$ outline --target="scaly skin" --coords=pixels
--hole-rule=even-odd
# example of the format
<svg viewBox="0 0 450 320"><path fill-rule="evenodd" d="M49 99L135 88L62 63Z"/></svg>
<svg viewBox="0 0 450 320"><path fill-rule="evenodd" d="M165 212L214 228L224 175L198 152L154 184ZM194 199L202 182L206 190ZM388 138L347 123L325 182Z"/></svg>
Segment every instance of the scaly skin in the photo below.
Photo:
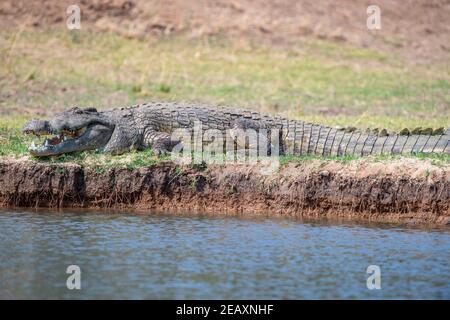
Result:
<svg viewBox="0 0 450 320"><path fill-rule="evenodd" d="M103 152L118 154L134 149L142 149L151 146L156 155L169 152L181 141L171 139L171 135L177 128L192 128L197 121L201 123L203 132L209 129L215 129L225 134L230 129L279 130L281 153L295 155L315 154L324 155L363 155L387 153L450 153L450 130L445 131L441 128L437 130L428 129L422 130L418 128L411 132L405 128L400 134L388 134L386 130L362 132L351 127L346 129L336 128L273 116L266 115L255 111L230 109L225 107L213 107L199 104L177 103L146 103L141 105L98 112L95 108L81 109L76 107L56 115L52 120L30 120L23 126L23 132L37 135L54 134L58 136L47 141L47 146L30 148L30 153L36 156L51 156L70 152L97 149ZM66 141L62 137L72 137ZM205 138L205 143L210 142Z"/></svg>

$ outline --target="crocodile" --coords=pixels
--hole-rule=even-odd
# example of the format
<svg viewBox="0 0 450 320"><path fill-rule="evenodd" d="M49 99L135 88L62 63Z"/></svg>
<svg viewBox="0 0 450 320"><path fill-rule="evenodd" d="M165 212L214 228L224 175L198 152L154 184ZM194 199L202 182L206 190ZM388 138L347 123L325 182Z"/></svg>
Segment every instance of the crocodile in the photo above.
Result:
<svg viewBox="0 0 450 320"><path fill-rule="evenodd" d="M22 129L23 133L38 136L48 136L42 144L38 146L33 142L28 151L35 157L54 156L77 151L96 150L106 153L120 154L133 149L140 150L150 147L155 154L159 155L171 152L175 146L182 144L180 139L173 138L172 133L179 128L193 128L196 123L200 123L202 132L212 129L224 133L238 129L277 132L279 139L279 149L281 154L299 155L314 154L329 156L355 155L417 153L450 153L450 130L425 128L405 129L398 133L389 132L385 129L360 130L354 127L341 128L328 126L259 113L255 111L192 103L162 102L152 102L100 111L92 107L85 108L73 107L66 111L56 114L51 120L41 120L33 119L26 122Z"/></svg>

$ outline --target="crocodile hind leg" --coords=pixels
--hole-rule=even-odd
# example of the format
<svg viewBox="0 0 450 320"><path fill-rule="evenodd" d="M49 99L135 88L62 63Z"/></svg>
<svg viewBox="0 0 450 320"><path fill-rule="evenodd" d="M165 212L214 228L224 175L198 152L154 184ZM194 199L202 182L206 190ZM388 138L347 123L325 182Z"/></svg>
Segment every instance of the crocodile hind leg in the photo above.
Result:
<svg viewBox="0 0 450 320"><path fill-rule="evenodd" d="M153 153L158 156L165 155L171 152L174 147L175 146L180 143L180 140L173 140L170 133L165 132L161 132L153 130L149 130L145 133L145 137L144 141L147 145L151 146Z"/></svg>

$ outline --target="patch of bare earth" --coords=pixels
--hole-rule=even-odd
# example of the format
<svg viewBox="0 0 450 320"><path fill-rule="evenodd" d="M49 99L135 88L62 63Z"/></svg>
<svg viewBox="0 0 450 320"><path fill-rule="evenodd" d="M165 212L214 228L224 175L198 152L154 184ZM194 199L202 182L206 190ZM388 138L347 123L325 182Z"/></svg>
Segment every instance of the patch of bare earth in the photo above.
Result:
<svg viewBox="0 0 450 320"><path fill-rule="evenodd" d="M113 168L104 171L72 164L51 164L25 160L2 159L0 163L0 206L113 208L148 209L174 213L224 215L318 218L422 224L450 224L450 166L435 166L428 161L409 159L399 161L377 162L362 160L346 163L313 161L302 163L290 163L280 169L277 174L263 175L259 166L211 166L202 171L189 167L180 167L168 162L137 169Z"/></svg>
<svg viewBox="0 0 450 320"><path fill-rule="evenodd" d="M450 25L447 20L450 15L450 0L304 0L300 1L290 0L257 1L252 0L82 0L77 2L81 7L82 15L82 27L97 30L110 30L129 37L165 36L173 34L186 34L193 37L216 35L226 35L238 38L247 38L260 39L275 44L293 44L303 37L311 37L354 44L360 46L391 51L413 61L448 61L450 54ZM0 27L4 29L21 27L44 28L51 26L65 28L67 15L66 8L75 3L70 0L57 1L35 0L1 0L0 5ZM381 10L381 30L369 31L366 26L367 10L368 5L378 5Z"/></svg>

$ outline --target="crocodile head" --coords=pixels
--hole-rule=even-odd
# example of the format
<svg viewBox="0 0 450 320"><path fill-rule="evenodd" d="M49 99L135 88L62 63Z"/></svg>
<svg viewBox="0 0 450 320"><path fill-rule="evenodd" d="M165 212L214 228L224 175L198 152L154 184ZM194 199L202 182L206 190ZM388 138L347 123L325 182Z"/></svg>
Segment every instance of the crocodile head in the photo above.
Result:
<svg viewBox="0 0 450 320"><path fill-rule="evenodd" d="M46 136L42 145L36 146L34 140L28 151L34 156L40 157L47 156L53 156L77 151L92 150L98 149L104 147L109 141L114 130L115 125L110 120L106 118L94 108L82 109L75 107L58 114L50 120L29 120L23 127L22 132L26 134L32 134L39 137Z"/></svg>

